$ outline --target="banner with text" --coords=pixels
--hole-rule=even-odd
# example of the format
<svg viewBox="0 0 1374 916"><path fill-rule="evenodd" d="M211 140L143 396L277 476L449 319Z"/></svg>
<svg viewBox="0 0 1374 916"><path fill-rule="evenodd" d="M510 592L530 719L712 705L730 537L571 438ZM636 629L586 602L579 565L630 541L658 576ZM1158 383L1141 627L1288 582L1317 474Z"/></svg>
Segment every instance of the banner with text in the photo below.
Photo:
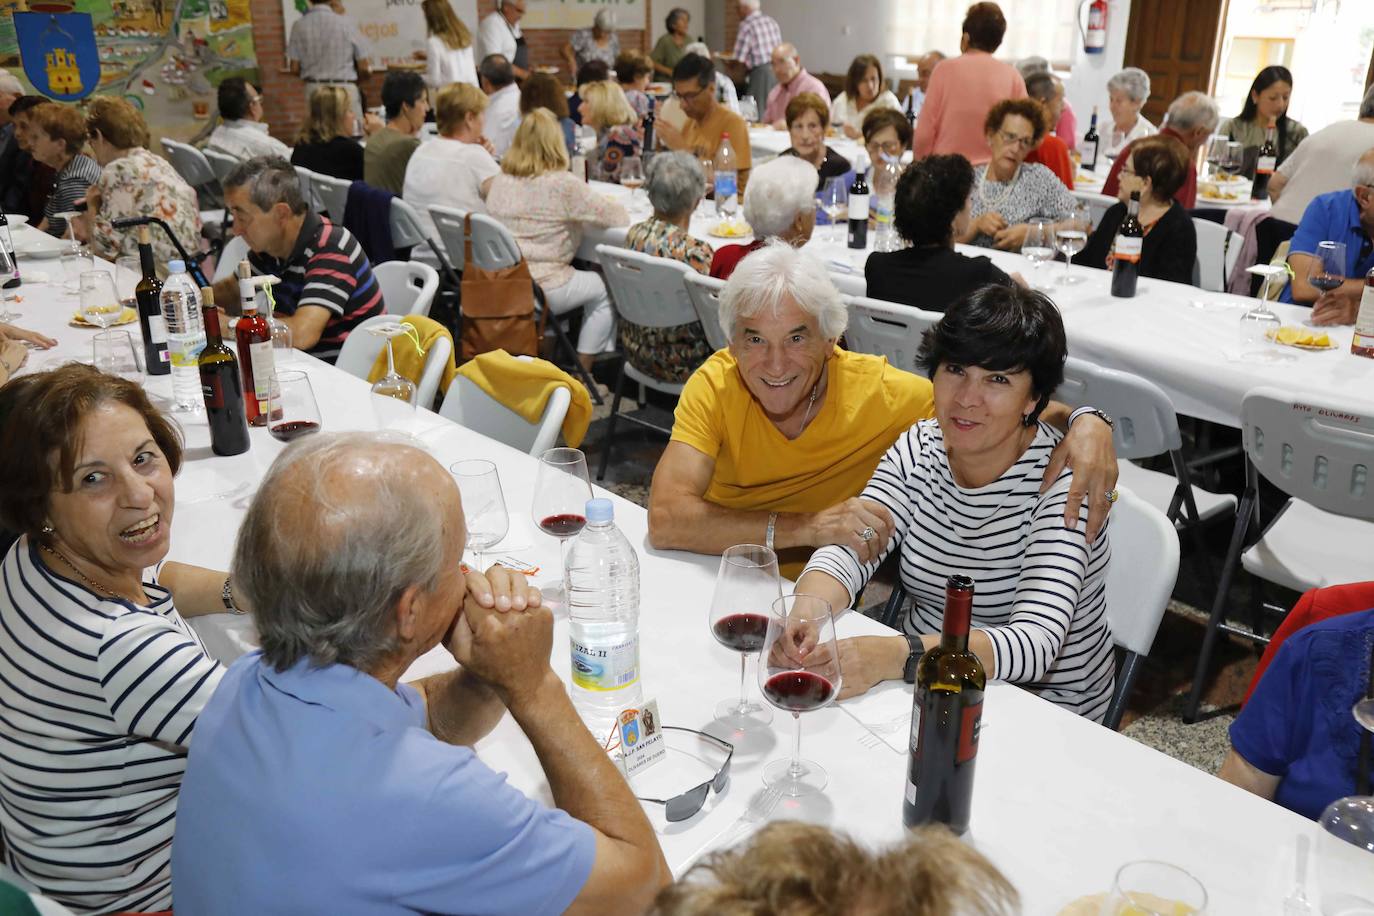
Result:
<svg viewBox="0 0 1374 916"><path fill-rule="evenodd" d="M371 49L370 64L375 70L402 67L424 67L414 58L414 52L425 49L426 29L420 0L343 0L343 13L353 21ZM310 0L282 0L285 33L289 38L291 27L301 18ZM475 36L475 24L467 23Z"/></svg>
<svg viewBox="0 0 1374 916"><path fill-rule="evenodd" d="M522 29L570 29L590 27L597 12L604 8L616 12L616 29L643 30L646 26L647 0L527 0L526 13L520 23Z"/></svg>

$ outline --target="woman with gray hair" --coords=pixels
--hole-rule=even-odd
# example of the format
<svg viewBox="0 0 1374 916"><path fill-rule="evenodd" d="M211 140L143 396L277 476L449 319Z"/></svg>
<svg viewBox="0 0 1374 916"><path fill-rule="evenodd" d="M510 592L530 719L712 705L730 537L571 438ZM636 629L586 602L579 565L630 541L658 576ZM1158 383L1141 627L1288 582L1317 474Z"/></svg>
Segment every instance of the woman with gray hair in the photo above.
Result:
<svg viewBox="0 0 1374 916"><path fill-rule="evenodd" d="M616 31L616 13L612 9L604 8L596 12L592 27L575 30L561 50L562 56L568 67L569 74L575 74L587 63L593 60L600 60L613 70L616 58L620 52L620 44Z"/></svg>
<svg viewBox="0 0 1374 916"><path fill-rule="evenodd" d="M742 259L772 239L779 239L798 248L810 240L816 221L816 199L817 169L811 163L794 156L780 156L753 170L745 192L743 209L745 220L753 230L754 238L750 243L726 245L715 252L710 271L712 277L728 279Z"/></svg>
<svg viewBox="0 0 1374 916"><path fill-rule="evenodd" d="M1144 70L1134 67L1127 67L1109 79L1107 86L1112 124L1104 133L1106 141L1102 153L1109 157L1116 157L1122 148L1135 139L1155 134L1158 129L1141 115L1141 108L1149 97L1151 89L1150 78Z"/></svg>
<svg viewBox="0 0 1374 916"><path fill-rule="evenodd" d="M650 255L684 262L702 275L709 272L713 253L710 245L689 235L690 220L704 193L704 174L696 157L684 152L664 152L649 161L645 187L654 213L647 219L630 227L626 240L626 248ZM661 328L649 328L622 320L618 322L620 344L627 360L640 371L663 381L683 382L711 353L700 322Z"/></svg>

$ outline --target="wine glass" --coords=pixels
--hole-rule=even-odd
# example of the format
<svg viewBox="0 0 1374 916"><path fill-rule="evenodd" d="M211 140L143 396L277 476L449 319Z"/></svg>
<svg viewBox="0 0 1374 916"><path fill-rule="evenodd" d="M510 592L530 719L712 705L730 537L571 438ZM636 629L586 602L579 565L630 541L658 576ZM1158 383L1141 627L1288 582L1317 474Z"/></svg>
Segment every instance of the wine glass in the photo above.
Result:
<svg viewBox="0 0 1374 916"><path fill-rule="evenodd" d="M620 184L631 190L630 203L633 207L637 190L644 185L645 179L642 161L639 157L627 157L620 162L619 177Z"/></svg>
<svg viewBox="0 0 1374 916"><path fill-rule="evenodd" d="M407 334L405 328L400 322L382 324L369 328L370 333L386 338L387 374L371 385L372 394L401 401L413 406L417 389L415 384L407 378L396 373L394 363L393 341L395 337Z"/></svg>
<svg viewBox="0 0 1374 916"><path fill-rule="evenodd" d="M1021 249L1021 254L1032 263L1031 287L1037 288L1038 272L1041 264L1053 258L1055 250L1054 246L1053 225L1050 220L1037 216L1028 221L1026 234Z"/></svg>
<svg viewBox="0 0 1374 916"><path fill-rule="evenodd" d="M69 294L79 294L79 276L82 272L91 270L96 264L92 253L74 234L74 219L82 214L77 211L64 211L53 215L65 220L66 238L69 244L60 254L59 263L64 279L63 288Z"/></svg>
<svg viewBox="0 0 1374 916"><path fill-rule="evenodd" d="M745 95L738 99L740 117L748 124L754 124L758 122L759 118L759 112L757 100L751 95Z"/></svg>
<svg viewBox="0 0 1374 916"><path fill-rule="evenodd" d="M1201 882L1182 868L1163 862L1144 860L1126 863L1117 871L1111 891L1104 900L1099 912L1100 916L1205 916L1208 900L1207 893Z"/></svg>
<svg viewBox="0 0 1374 916"><path fill-rule="evenodd" d="M1227 160L1226 156L1228 140L1226 136L1221 134L1214 134L1210 139L1208 148L1207 161L1210 167L1209 177L1215 182L1222 174Z"/></svg>
<svg viewBox="0 0 1374 916"><path fill-rule="evenodd" d="M144 373L139 361L136 348L130 332L121 330L104 330L94 336L92 345L93 349L93 365L101 371L141 384L144 378Z"/></svg>
<svg viewBox="0 0 1374 916"><path fill-rule="evenodd" d="M1374 797L1352 796L1333 801L1325 810L1319 820L1321 828L1317 841L1317 879L1321 913L1360 916L1374 912Z"/></svg>
<svg viewBox="0 0 1374 916"><path fill-rule="evenodd" d="M764 697L776 707L793 715L795 724L794 740L791 757L773 761L764 768L764 784L785 796L796 797L821 792L828 781L828 773L818 764L800 756L800 712L822 708L838 694L841 684L841 675L832 610L829 602L815 596L794 594L777 599L772 605L759 668L758 677Z"/></svg>
<svg viewBox="0 0 1374 916"><path fill-rule="evenodd" d="M1224 168L1230 180L1235 180L1243 164L1244 159L1243 144L1236 141L1227 141L1224 163Z"/></svg>
<svg viewBox="0 0 1374 916"><path fill-rule="evenodd" d="M840 218L847 213L848 201L848 188L844 176L837 176L827 179L821 191L820 198L821 207L827 216L831 226L831 234L833 239L840 242L844 242L844 230L840 228Z"/></svg>
<svg viewBox="0 0 1374 916"><path fill-rule="evenodd" d="M120 301L115 288L114 278L107 271L85 271L78 276L78 293L82 317L89 323L102 329L107 329L118 321L124 308Z"/></svg>
<svg viewBox="0 0 1374 916"><path fill-rule="evenodd" d="M1066 286L1081 282L1082 278L1071 275L1070 267L1073 256L1084 248L1091 226L1091 215L1086 202L1078 201L1067 218L1057 225L1055 236L1056 248L1065 256L1065 267L1059 283Z"/></svg>
<svg viewBox="0 0 1374 916"><path fill-rule="evenodd" d="M1346 246L1345 242L1321 241L1310 262L1307 279L1310 284L1324 293L1340 287L1346 278Z"/></svg>
<svg viewBox="0 0 1374 916"><path fill-rule="evenodd" d="M580 449L566 448L552 448L543 453L540 459L532 504L532 518L541 531L559 539L561 568L560 584L566 576L566 550L568 541L582 530L586 525L585 508L592 495L585 454Z"/></svg>
<svg viewBox="0 0 1374 916"><path fill-rule="evenodd" d="M304 371L276 371L270 384L269 399L269 433L279 441L288 442L305 435L318 432L322 424L319 410L308 375Z"/></svg>
<svg viewBox="0 0 1374 916"><path fill-rule="evenodd" d="M699 163L702 169L704 177L704 195L709 196L714 192L714 161L712 157L707 156L699 157Z"/></svg>
<svg viewBox="0 0 1374 916"><path fill-rule="evenodd" d="M11 321L22 316L10 308L9 304L14 301L14 292L0 283L0 321ZM10 254L5 245L0 244L0 278L8 278L14 275L17 269L14 256Z"/></svg>
<svg viewBox="0 0 1374 916"><path fill-rule="evenodd" d="M1241 358L1267 362L1279 362L1288 360L1290 355L1277 353L1274 338L1282 324L1278 316L1268 308L1268 293L1271 283L1276 276L1287 274L1284 267L1271 265L1258 265L1250 270L1263 274L1264 279L1259 295L1258 304L1245 312L1239 322L1239 346Z"/></svg>
<svg viewBox="0 0 1374 916"><path fill-rule="evenodd" d="M772 605L782 596L777 558L773 550L765 546L745 544L730 547L723 554L712 598L708 610L708 623L716 640L724 646L740 654L740 697L723 700L715 707L715 717L742 731L752 725L766 725L773 720L770 708L748 698L746 692L746 668L748 656L763 648Z"/></svg>
<svg viewBox="0 0 1374 916"><path fill-rule="evenodd" d="M453 463L449 469L455 478L461 494L467 537L467 548L472 550L476 558L475 564L478 571L485 571L482 554L502 540L508 532L510 519L506 507L497 468L494 462L483 459L468 459Z"/></svg>

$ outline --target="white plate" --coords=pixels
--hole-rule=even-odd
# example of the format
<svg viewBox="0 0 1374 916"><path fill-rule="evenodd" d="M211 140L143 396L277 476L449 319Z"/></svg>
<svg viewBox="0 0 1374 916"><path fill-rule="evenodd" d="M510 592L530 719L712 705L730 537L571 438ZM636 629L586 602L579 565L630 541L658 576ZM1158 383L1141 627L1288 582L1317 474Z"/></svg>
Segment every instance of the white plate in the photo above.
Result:
<svg viewBox="0 0 1374 916"><path fill-rule="evenodd" d="M13 233L15 251L20 257L37 258L56 258L70 245L69 241L57 238L31 227L25 226L22 231L17 231Z"/></svg>
<svg viewBox="0 0 1374 916"><path fill-rule="evenodd" d="M11 227L15 227L24 225L28 223L28 217L24 214L9 214L5 214L7 221Z"/></svg>

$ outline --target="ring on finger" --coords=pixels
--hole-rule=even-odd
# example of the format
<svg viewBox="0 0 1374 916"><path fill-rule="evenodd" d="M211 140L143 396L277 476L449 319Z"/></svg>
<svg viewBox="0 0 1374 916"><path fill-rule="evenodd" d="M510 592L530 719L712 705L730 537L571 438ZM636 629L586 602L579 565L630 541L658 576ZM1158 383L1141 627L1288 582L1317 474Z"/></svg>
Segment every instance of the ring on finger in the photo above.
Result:
<svg viewBox="0 0 1374 916"><path fill-rule="evenodd" d="M872 540L876 537L876 530L871 526L867 526L859 534L861 540L866 543Z"/></svg>
<svg viewBox="0 0 1374 916"><path fill-rule="evenodd" d="M1114 504L1119 498L1119 491L1114 488L1106 493L1105 497L1109 504Z"/></svg>

